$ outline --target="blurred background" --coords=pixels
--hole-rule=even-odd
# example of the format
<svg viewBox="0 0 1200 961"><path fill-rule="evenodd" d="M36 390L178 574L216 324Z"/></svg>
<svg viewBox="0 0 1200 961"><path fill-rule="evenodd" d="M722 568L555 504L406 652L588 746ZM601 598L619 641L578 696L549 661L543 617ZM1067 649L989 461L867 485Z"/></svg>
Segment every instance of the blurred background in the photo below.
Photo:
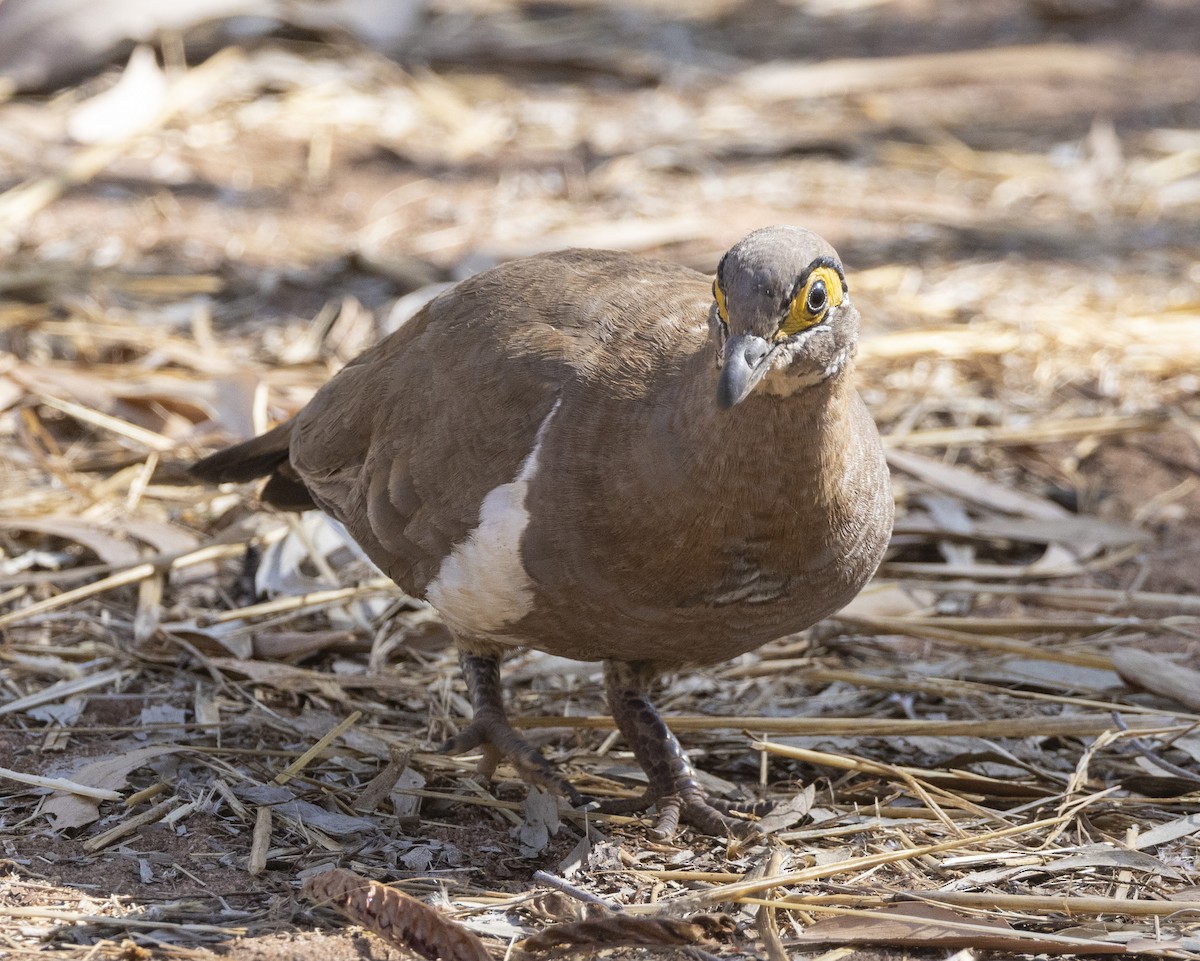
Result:
<svg viewBox="0 0 1200 961"><path fill-rule="evenodd" d="M528 0L0 0L0 706L0 762L42 773L65 770L137 728L169 723L173 743L266 744L285 752L322 734L279 716L344 717L355 707L409 741L435 740L463 706L439 625L413 605L399 610L322 525L256 514L249 492L196 487L182 469L195 455L290 415L343 363L404 320L442 286L508 258L568 246L618 247L712 271L728 245L766 223L798 223L823 233L840 251L864 324L859 380L888 445L900 508L894 548L873 590L813 641L792 639L671 689L669 712L877 717L1018 717L1091 697L1138 710L1132 684L1200 710L1155 685L1200 661L1200 7L1192 0ZM528 655L514 669L518 714L601 710L593 675ZM1004 743L1036 797L1055 797L1075 771L1077 742ZM1155 777L1155 792L1196 792L1177 772L1200 757L1195 736L1170 742L1175 774L1143 770L1115 748L1092 759L1095 778ZM823 747L938 767L951 749L932 739L846 737ZM684 739L734 782L758 776L742 737L695 732ZM163 863L116 858L106 869L117 888L145 898L149 876L182 879ZM338 798L389 756L379 745L368 761L335 759L321 790ZM237 848L246 808L200 792ZM467 768L430 754L409 770L440 787ZM867 804L896 785L861 775L837 797ZM230 755L227 769L269 780L271 759ZM475 814L427 799L423 810L462 830ZM99 811L57 815L56 829L91 830ZM310 862L312 849L293 837L272 863ZM451 862L446 833L412 863ZM505 872L507 825L502 818L489 871ZM6 802L32 818L43 796L31 790ZM131 776L135 788L179 778L164 768ZM791 760L766 781L821 774ZM1129 652L1160 658L1158 673L1129 664ZM50 876L75 883L67 857ZM400 673L378 672L387 659L407 659ZM973 804L991 789L971 781Z"/></svg>

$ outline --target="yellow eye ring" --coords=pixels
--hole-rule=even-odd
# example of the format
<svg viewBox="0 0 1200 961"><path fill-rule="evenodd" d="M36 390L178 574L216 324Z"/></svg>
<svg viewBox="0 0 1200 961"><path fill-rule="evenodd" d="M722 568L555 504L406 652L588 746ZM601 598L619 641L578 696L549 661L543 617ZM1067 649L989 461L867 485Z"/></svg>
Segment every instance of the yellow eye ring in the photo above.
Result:
<svg viewBox="0 0 1200 961"><path fill-rule="evenodd" d="M844 284L835 267L822 265L811 270L803 285L793 297L788 313L775 336L780 340L808 329L822 322L831 310L842 303L844 296Z"/></svg>
<svg viewBox="0 0 1200 961"><path fill-rule="evenodd" d="M721 288L718 280L714 279L712 290L714 299L716 303L719 318L722 323L727 325L728 321L728 314L725 296Z"/></svg>

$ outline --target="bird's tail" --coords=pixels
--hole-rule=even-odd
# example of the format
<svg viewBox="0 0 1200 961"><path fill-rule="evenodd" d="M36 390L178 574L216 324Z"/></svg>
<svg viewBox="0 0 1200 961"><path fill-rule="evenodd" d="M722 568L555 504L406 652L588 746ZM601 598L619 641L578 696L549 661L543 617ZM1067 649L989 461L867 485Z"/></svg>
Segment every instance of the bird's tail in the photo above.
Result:
<svg viewBox="0 0 1200 961"><path fill-rule="evenodd" d="M317 507L308 490L289 462L289 445L293 421L288 421L259 436L216 452L198 461L190 467L190 474L209 483L246 482L264 476L270 477L260 495L263 501L284 510L304 511Z"/></svg>

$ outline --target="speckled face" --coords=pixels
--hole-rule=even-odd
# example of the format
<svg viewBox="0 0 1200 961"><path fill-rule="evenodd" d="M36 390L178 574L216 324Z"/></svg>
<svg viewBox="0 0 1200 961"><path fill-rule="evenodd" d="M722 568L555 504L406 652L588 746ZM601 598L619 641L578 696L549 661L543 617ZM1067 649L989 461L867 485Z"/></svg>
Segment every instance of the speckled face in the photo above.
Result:
<svg viewBox="0 0 1200 961"><path fill-rule="evenodd" d="M785 395L828 379L844 368L852 353L858 332L858 315L850 300L842 266L833 248L819 236L801 228L783 226L757 230L731 248L722 259L713 283L714 301L713 317L720 351L721 375L717 400L722 407L733 407L759 388L764 394Z"/></svg>

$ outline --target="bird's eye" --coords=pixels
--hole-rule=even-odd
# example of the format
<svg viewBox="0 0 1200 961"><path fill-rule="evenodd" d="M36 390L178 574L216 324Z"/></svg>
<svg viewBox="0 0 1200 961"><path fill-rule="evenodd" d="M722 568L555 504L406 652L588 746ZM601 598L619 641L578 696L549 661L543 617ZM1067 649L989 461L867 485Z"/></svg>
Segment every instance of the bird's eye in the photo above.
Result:
<svg viewBox="0 0 1200 961"><path fill-rule="evenodd" d="M821 313L828 304L828 295L826 285L823 280L818 280L813 283L809 289L806 300L806 307L809 312L814 315Z"/></svg>
<svg viewBox="0 0 1200 961"><path fill-rule="evenodd" d="M787 313L775 335L777 340L789 337L825 322L831 310L840 306L845 296L844 282L836 263L822 259L812 265L803 286L795 293Z"/></svg>

